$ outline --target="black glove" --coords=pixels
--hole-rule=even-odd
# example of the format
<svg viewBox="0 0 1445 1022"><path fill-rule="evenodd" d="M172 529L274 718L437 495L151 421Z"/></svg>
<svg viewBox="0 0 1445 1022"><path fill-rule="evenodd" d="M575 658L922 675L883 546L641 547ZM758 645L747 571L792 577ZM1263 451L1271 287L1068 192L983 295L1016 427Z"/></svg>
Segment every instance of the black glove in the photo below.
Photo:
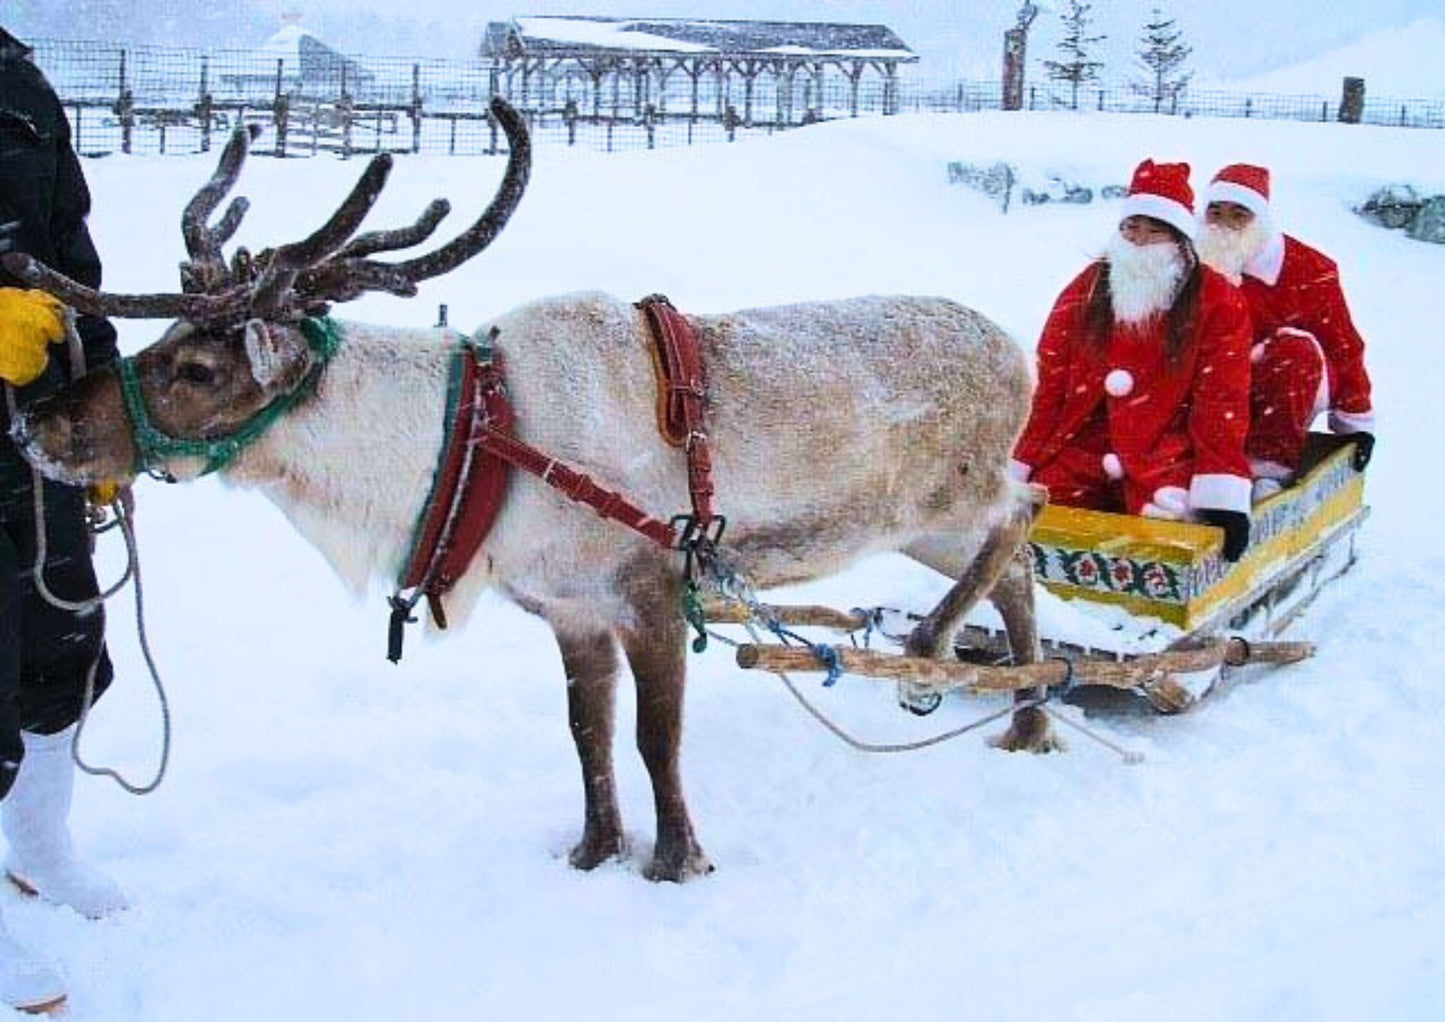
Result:
<svg viewBox="0 0 1445 1022"><path fill-rule="evenodd" d="M1352 461L1352 467L1357 471L1364 471L1371 460L1376 437L1371 432L1355 432L1348 435L1348 439L1353 442L1354 446Z"/></svg>
<svg viewBox="0 0 1445 1022"><path fill-rule="evenodd" d="M1222 554L1228 562L1237 562L1248 546L1250 534L1250 518L1246 513L1228 510L1207 508L1197 510L1196 515L1199 521L1205 524L1221 528L1225 536Z"/></svg>

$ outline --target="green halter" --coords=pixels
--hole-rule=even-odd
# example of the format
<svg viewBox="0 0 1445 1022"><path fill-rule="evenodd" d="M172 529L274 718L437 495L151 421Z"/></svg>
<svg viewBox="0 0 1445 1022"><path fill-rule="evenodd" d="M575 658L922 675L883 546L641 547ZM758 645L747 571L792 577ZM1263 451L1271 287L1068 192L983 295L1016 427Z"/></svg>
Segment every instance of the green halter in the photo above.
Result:
<svg viewBox="0 0 1445 1022"><path fill-rule="evenodd" d="M280 418L313 393L320 375L340 346L341 332L331 317L303 318L298 324L315 358L306 375L294 389L279 396L244 423L231 435L210 439L195 439L176 437L162 432L151 421L145 405L134 357L123 357L118 364L123 396L137 453L135 473L151 472L161 460L179 457L204 457L208 462L200 475L209 474L227 465L247 446L258 438Z"/></svg>

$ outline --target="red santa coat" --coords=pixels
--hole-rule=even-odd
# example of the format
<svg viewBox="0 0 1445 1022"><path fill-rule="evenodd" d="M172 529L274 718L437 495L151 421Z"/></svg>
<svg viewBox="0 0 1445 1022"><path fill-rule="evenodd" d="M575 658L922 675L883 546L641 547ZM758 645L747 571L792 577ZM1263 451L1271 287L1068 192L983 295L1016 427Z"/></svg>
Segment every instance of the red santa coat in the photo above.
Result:
<svg viewBox="0 0 1445 1022"><path fill-rule="evenodd" d="M1335 262L1317 250L1288 235L1278 234L1244 268L1241 284L1254 324L1254 339L1263 341L1273 337L1282 326L1309 332L1319 344L1324 356L1328 385L1331 430L1342 433L1374 430L1370 380L1364 364L1364 342L1354 325L1346 303Z"/></svg>
<svg viewBox="0 0 1445 1022"><path fill-rule="evenodd" d="M1249 512L1251 480L1244 448L1249 419L1251 321L1241 293L1217 273L1204 266L1195 333L1175 359L1166 354L1167 322L1163 317L1127 327L1116 326L1101 347L1092 343L1087 322L1087 304L1103 264L1095 261L1062 292L1046 324L1038 348L1038 381L1029 420L1015 450L1016 470L1026 478L1048 479L1052 464L1068 465L1072 477L1097 465L1100 479L1118 482L1126 511L1141 514L1163 487L1187 487L1190 508L1215 508Z"/></svg>

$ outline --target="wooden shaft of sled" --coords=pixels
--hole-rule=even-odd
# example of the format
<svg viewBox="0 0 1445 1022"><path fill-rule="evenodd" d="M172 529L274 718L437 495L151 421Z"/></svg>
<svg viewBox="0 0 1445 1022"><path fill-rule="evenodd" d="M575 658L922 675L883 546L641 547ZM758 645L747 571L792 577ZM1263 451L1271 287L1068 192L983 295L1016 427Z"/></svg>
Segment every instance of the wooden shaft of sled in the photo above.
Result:
<svg viewBox="0 0 1445 1022"><path fill-rule="evenodd" d="M860 611L846 612L825 606L805 605L789 606L759 605L758 612L789 626L809 626L824 627L844 632L864 629L868 623L866 614ZM745 604L710 600L703 603L704 617L708 622L722 624L746 624L754 619L753 611Z"/></svg>
<svg viewBox="0 0 1445 1022"><path fill-rule="evenodd" d="M1206 670L1223 664L1266 663L1293 663L1312 655L1315 648L1307 642L1245 643L1236 639L1215 639L1194 649L1161 652L1123 661L1050 659L1038 663L1003 667L970 664L960 661L910 657L840 646L831 647L842 670L849 674L915 683L943 691L959 688L976 693L1009 691L1060 684L1071 678L1077 684L1131 689L1174 673ZM740 667L782 672L824 672L828 669L808 647L746 645L737 648L736 661Z"/></svg>

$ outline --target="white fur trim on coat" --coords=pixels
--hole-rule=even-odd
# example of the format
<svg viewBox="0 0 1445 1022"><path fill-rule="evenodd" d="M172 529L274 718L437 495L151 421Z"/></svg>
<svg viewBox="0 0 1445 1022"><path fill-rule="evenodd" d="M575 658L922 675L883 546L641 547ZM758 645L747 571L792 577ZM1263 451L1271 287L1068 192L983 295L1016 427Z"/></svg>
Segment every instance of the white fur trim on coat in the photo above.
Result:
<svg viewBox="0 0 1445 1022"><path fill-rule="evenodd" d="M1375 419L1373 411L1354 413L1338 410L1330 410L1328 418L1328 427L1331 432L1337 434L1348 434L1360 432L1374 433L1375 429Z"/></svg>
<svg viewBox="0 0 1445 1022"><path fill-rule="evenodd" d="M1124 471L1121 460L1115 452L1108 452L1101 458L1101 466L1106 476L1112 480L1123 479Z"/></svg>
<svg viewBox="0 0 1445 1022"><path fill-rule="evenodd" d="M1290 480L1294 474L1289 467L1270 460L1249 458L1251 473L1258 479L1268 479L1281 482Z"/></svg>
<svg viewBox="0 0 1445 1022"><path fill-rule="evenodd" d="M1189 493L1190 507L1198 509L1221 509L1246 513L1250 510L1252 483L1245 477L1222 473L1196 475L1192 478Z"/></svg>
<svg viewBox="0 0 1445 1022"><path fill-rule="evenodd" d="M1028 482L1033 470L1031 466L1016 459L1010 459L1008 465L1008 471L1010 476L1021 482Z"/></svg>

